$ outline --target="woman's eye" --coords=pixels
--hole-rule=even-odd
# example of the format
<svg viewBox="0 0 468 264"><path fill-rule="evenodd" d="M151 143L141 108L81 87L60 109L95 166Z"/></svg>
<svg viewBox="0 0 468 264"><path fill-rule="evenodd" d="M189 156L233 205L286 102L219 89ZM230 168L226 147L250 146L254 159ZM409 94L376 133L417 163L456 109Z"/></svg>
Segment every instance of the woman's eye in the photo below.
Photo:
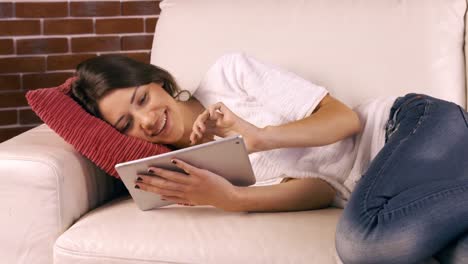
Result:
<svg viewBox="0 0 468 264"><path fill-rule="evenodd" d="M140 99L139 103L140 105L144 102L146 98L146 94Z"/></svg>
<svg viewBox="0 0 468 264"><path fill-rule="evenodd" d="M127 122L125 126L123 127L122 132L123 133L127 132L127 131L130 127L130 122Z"/></svg>

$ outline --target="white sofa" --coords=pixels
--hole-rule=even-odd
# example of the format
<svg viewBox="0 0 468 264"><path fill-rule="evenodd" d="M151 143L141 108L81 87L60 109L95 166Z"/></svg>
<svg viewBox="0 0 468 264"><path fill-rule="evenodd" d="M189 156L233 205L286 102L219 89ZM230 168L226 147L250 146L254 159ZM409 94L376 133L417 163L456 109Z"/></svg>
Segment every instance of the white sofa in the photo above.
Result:
<svg viewBox="0 0 468 264"><path fill-rule="evenodd" d="M106 175L78 153L45 125L42 125L0 144L0 263L68 264L73 263L276 263L335 263L334 231L342 209L331 208L323 210L281 213L229 213L208 206L194 207L171 206L163 209L144 212L139 210L117 181ZM258 58L284 67L314 82L327 87L332 94L352 107L372 97L390 95L402 95L408 92L422 92L467 106L465 58L464 52L466 0L415 0L409 1L387 0L334 1L314 0L166 0L161 3L162 12L157 25L151 62L168 69L185 89L195 89L203 74L212 62L224 52L243 51Z"/></svg>

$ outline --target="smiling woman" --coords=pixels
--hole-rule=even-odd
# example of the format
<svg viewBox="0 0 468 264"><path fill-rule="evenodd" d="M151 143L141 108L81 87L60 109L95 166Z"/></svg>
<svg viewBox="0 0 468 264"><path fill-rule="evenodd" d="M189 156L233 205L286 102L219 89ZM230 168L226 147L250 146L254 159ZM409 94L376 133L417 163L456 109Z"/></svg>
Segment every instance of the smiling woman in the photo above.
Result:
<svg viewBox="0 0 468 264"><path fill-rule="evenodd" d="M122 133L155 143L169 144L180 148L189 144L186 139L191 131L191 124L182 117L195 118L204 108L193 98L187 102L181 103L177 100L177 96L181 91L171 75L163 69L156 66L139 62L123 56L109 55L103 55L80 63L77 67L77 79L72 88L72 95L87 111L109 123Z"/></svg>
<svg viewBox="0 0 468 264"><path fill-rule="evenodd" d="M161 84L152 82L148 84L134 87L123 88L110 91L98 101L98 107L103 119L106 120L121 132L131 136L137 137L155 143L171 144L178 147L184 146L184 134L190 133L191 125L183 117L193 113L198 115L203 109L201 105L196 105L195 98L191 104L184 103L180 103L170 95L169 95Z"/></svg>
<svg viewBox="0 0 468 264"><path fill-rule="evenodd" d="M336 231L336 246L341 259L346 263L406 263L427 258L467 231L468 207L459 206L468 200L466 189L467 180L468 130L466 126L466 112L456 104L426 95L411 93L404 96L379 97L362 104L352 110L329 94L328 90L281 68L263 63L242 53L222 55L208 70L191 98L186 101L177 100L178 86L168 72L155 66L143 64L123 57L105 56L94 58L80 64L77 71L78 79L73 88L74 95L88 110L106 121L123 133L155 143L171 144L179 148L237 134L244 138L257 183L250 187L237 187L215 173L174 158L173 162L186 173L173 172L158 168L149 168L150 175L141 175L135 183L135 188L161 195L165 200L188 205L210 205L229 211L291 211L317 209L332 205L345 208ZM434 157L433 153L441 153L436 160L422 157Z"/></svg>
<svg viewBox="0 0 468 264"><path fill-rule="evenodd" d="M210 191L227 194L223 199L216 195L210 196L206 189L196 188L189 192L180 192L175 196L165 198L187 204L211 204L227 210L256 211L277 211L300 210L327 207L337 196L346 197L349 192L343 187L344 175L332 172L333 176L325 176L318 172L313 160L298 166L291 158L297 156L297 148L325 147L314 152L310 148L303 155L304 160L313 156L320 157L322 152L327 157L334 148L347 149L353 144L350 136L360 131L360 121L356 114L345 105L332 97L324 87L318 86L288 71L262 63L244 54L234 53L220 57L209 70L192 97L187 100L179 100L181 90L168 72L156 66L145 64L119 55L109 55L92 58L79 64L77 68L77 80L72 88L73 97L92 114L104 120L122 133L154 143L161 143L180 148L238 134L243 136L257 180L258 188L248 188L238 189L230 184L222 183L212 175L208 176L201 170L194 170L198 179L204 178L203 186L214 186ZM143 181L136 183L136 187L161 194L168 192L155 186L148 188ZM236 79L224 80L224 72L233 72L235 77L250 76L241 83ZM271 76L264 79L254 76L255 71ZM230 195L244 192L245 198L235 199ZM353 156L340 154L342 160L351 160ZM297 181L285 180L293 178L314 178ZM296 88L294 93L286 92L289 86ZM248 104L248 100L257 102L253 108ZM295 185L302 185L304 189L299 192ZM272 186L283 181L282 188ZM296 195L290 195L288 190L294 191ZM217 197L212 200L205 197ZM346 138L350 140L337 142ZM194 179L193 184L200 182Z"/></svg>

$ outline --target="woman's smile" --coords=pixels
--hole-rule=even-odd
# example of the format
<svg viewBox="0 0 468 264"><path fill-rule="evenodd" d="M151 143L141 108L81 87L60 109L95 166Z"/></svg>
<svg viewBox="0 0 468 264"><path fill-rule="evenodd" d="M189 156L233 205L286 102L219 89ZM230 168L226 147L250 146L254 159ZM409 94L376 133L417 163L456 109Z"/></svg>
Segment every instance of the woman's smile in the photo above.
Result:
<svg viewBox="0 0 468 264"><path fill-rule="evenodd" d="M164 135L167 130L168 130L169 126L169 118L168 111L167 109L163 112L163 116L159 119L163 119L161 120L163 121L159 122L159 126L157 130L152 136L160 136Z"/></svg>

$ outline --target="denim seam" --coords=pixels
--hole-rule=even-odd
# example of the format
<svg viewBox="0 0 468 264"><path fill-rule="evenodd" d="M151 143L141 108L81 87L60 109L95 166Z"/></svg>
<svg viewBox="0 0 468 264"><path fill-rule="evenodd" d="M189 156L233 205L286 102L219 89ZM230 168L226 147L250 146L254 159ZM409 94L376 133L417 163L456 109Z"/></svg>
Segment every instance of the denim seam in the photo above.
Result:
<svg viewBox="0 0 468 264"><path fill-rule="evenodd" d="M368 201L370 193L370 192L373 188L377 179L377 178L381 177L383 169L387 167L390 159L398 148L400 147L402 142L404 141L406 137L401 140L398 143L393 149L387 157L384 164L381 167L374 178L374 179L369 186L366 191L365 194L363 201L361 210L363 210L367 217L372 217L367 209L368 207Z"/></svg>
<svg viewBox="0 0 468 264"><path fill-rule="evenodd" d="M432 102L426 98L425 98L419 95L415 95L414 97L408 98L406 102L401 103L398 107L394 109L393 115L391 114L387 124L387 126L389 122L393 123L393 128L390 129L390 134L388 129L386 130L386 134L385 139L386 137L385 143L389 140L392 135L397 131L400 125L400 123L395 124L399 113L401 109L407 106L416 99L420 99L421 98L427 103ZM402 119L406 116L406 112L405 115L400 119Z"/></svg>
<svg viewBox="0 0 468 264"><path fill-rule="evenodd" d="M407 204L401 206L390 211L384 212L378 215L385 216L395 212L399 210L405 209L410 207L417 203L420 203L428 199L441 195L450 193L456 191L460 189L463 191L468 190L468 183L467 185L457 186L449 189L438 191L440 192L432 193L430 194L412 201Z"/></svg>
<svg viewBox="0 0 468 264"><path fill-rule="evenodd" d="M380 208L376 215L370 215L369 211L367 210L368 206L368 202L369 196L371 191L375 185L378 177L379 179L382 175L382 171L386 168L388 167L389 162L388 162L395 152L407 138L414 134L422 122L423 117L425 117L430 109L430 105L432 105L432 101L428 100L429 99L424 99L425 103L426 102L423 114L420 116L416 125L412 132L407 135L399 141L397 146L390 153L382 166L366 191L364 199L361 210L365 209L363 210L367 217L373 217L377 215L379 215L378 214L382 208Z"/></svg>
<svg viewBox="0 0 468 264"><path fill-rule="evenodd" d="M423 113L418 120L418 122L413 130L411 134L415 134L416 131L420 126L425 119L427 119L429 110L433 103L432 101L426 100L427 103L425 105L424 111Z"/></svg>
<svg viewBox="0 0 468 264"><path fill-rule="evenodd" d="M393 134L399 129L400 123L398 123L393 130L389 133L387 137L387 142Z"/></svg>
<svg viewBox="0 0 468 264"><path fill-rule="evenodd" d="M466 114L464 110L461 106L457 105L461 113L462 117L464 120L467 127L468 129L468 120Z"/></svg>

